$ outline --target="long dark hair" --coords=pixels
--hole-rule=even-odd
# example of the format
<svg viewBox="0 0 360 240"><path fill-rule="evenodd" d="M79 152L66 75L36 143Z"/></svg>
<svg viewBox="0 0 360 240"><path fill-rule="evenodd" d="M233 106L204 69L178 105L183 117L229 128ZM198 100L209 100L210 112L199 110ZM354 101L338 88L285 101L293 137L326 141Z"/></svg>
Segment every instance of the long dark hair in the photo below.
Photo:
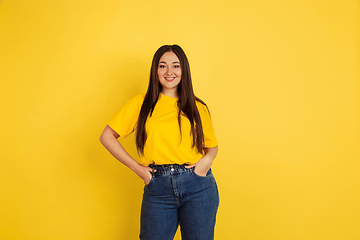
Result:
<svg viewBox="0 0 360 240"><path fill-rule="evenodd" d="M144 155L144 147L147 137L145 126L148 115L151 117L160 94L162 86L157 73L159 62L164 53L169 52L174 52L179 59L182 73L181 80L177 87L177 90L179 98L177 101L178 113L178 120L180 135L182 134L181 127L181 120L180 122L181 115L185 116L189 119L191 126L191 132L189 133L192 137L192 148L196 147L197 153L204 153L205 148L204 143L204 135L200 116L195 100L206 106L206 104L200 99L195 96L193 90L190 69L188 60L182 48L177 45L163 45L158 49L154 55L152 62L150 74L150 79L148 87L138 118L136 134L136 145L138 153Z"/></svg>

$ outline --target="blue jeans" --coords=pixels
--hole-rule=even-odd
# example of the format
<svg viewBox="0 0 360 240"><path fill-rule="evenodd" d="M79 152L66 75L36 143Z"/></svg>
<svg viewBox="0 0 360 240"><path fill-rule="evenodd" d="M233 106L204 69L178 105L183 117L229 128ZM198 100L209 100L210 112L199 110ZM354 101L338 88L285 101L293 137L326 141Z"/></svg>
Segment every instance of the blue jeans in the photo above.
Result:
<svg viewBox="0 0 360 240"><path fill-rule="evenodd" d="M205 177L197 175L194 171L194 168L186 169L184 165L172 164L174 165L149 165L153 170L151 181L144 187L144 191L141 212L140 240L172 240L180 223L181 234L183 240L209 240L214 239L214 230L217 210L219 203L219 196L216 182L210 169Z"/></svg>

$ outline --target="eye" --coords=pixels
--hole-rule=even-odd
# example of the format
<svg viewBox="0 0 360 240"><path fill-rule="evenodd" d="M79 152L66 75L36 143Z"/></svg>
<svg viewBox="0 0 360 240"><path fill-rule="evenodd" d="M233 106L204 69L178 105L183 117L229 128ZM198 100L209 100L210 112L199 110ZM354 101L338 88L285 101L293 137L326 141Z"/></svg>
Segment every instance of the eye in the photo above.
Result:
<svg viewBox="0 0 360 240"><path fill-rule="evenodd" d="M180 68L180 65L174 65L174 68Z"/></svg>
<svg viewBox="0 0 360 240"><path fill-rule="evenodd" d="M165 65L159 65L159 68L165 68Z"/></svg>

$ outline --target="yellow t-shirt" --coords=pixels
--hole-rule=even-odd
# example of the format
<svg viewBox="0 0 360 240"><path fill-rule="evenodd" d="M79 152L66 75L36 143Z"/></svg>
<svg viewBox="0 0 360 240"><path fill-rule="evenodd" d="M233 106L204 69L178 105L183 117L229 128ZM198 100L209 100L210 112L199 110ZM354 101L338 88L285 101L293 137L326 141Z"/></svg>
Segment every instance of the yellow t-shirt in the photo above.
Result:
<svg viewBox="0 0 360 240"><path fill-rule="evenodd" d="M144 155L140 157L140 163L146 166L150 164L192 164L197 162L203 155L196 152L196 148L192 148L191 126L187 117L181 115L181 122L182 136L181 138L178 122L178 109L176 103L178 98L169 97L161 93L154 109L152 116L148 118L145 125L147 136L144 148ZM131 133L135 131L138 118L145 94L141 94L134 97L121 108L119 112L106 123L123 138L127 137ZM196 103L201 119L203 128L205 147L207 148L216 147L218 144L214 134L210 116L206 106L196 101Z"/></svg>

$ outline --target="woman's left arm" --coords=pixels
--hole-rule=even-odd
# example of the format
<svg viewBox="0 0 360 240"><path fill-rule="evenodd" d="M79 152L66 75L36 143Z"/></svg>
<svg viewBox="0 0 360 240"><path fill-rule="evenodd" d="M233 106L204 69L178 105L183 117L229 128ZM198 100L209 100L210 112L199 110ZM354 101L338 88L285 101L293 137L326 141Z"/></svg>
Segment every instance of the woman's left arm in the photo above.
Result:
<svg viewBox="0 0 360 240"><path fill-rule="evenodd" d="M218 146L214 147L205 149L205 154L199 161L194 164L186 166L184 167L186 168L190 168L195 167L194 172L195 170L195 173L201 176L206 176L207 173L211 167L212 164L218 152Z"/></svg>

